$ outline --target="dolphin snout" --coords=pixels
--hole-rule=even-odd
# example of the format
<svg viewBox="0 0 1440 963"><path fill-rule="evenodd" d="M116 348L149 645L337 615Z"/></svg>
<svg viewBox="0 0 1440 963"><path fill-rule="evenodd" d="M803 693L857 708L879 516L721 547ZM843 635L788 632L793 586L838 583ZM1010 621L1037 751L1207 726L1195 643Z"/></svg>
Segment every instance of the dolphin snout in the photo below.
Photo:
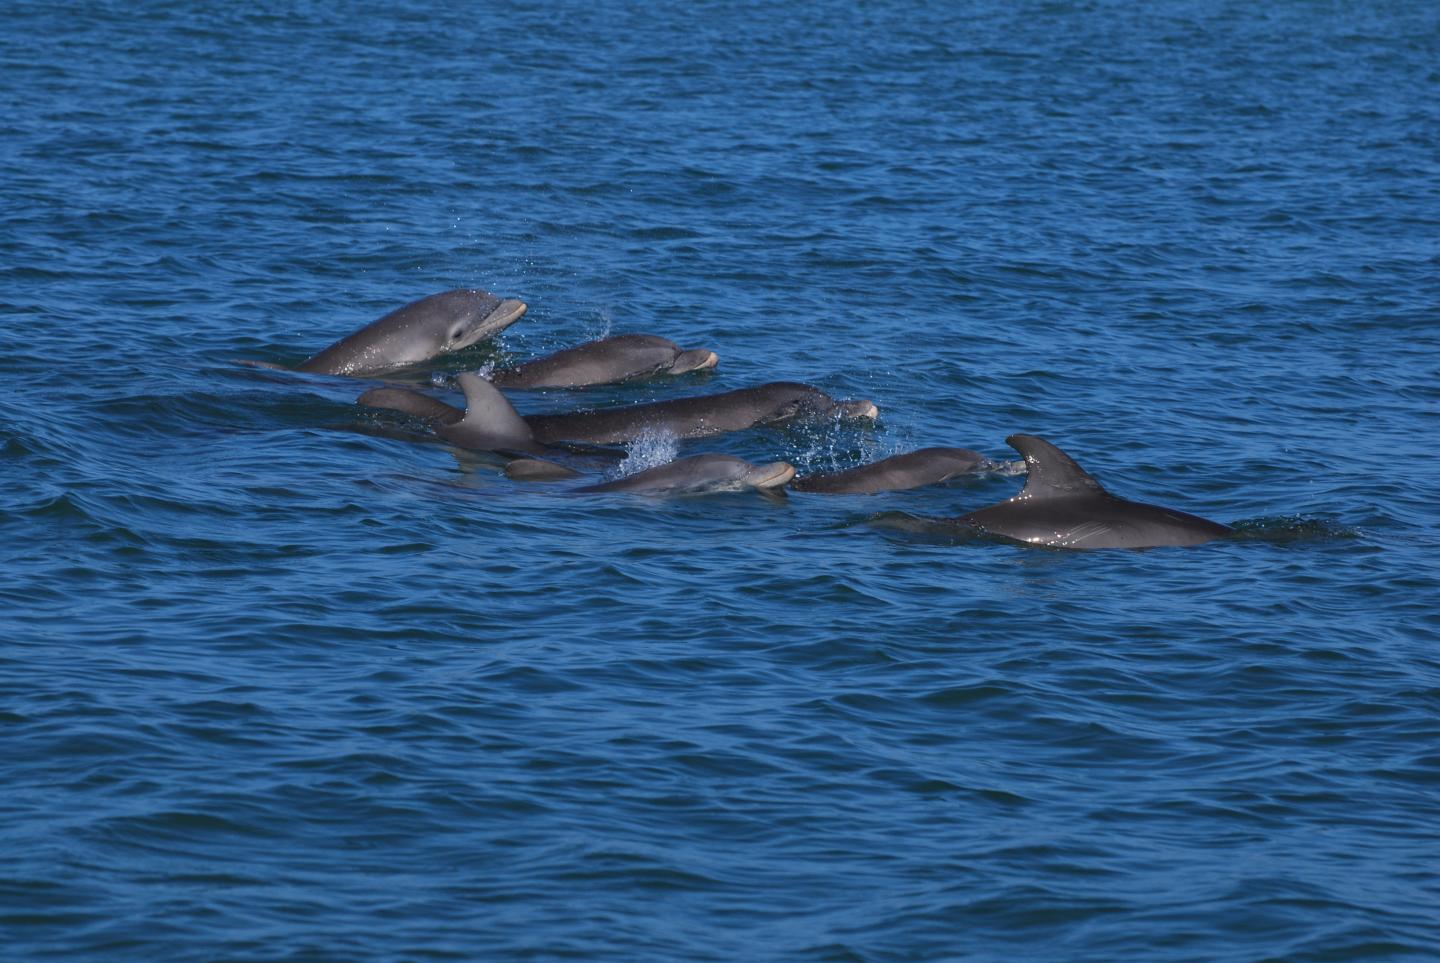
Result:
<svg viewBox="0 0 1440 963"><path fill-rule="evenodd" d="M498 326L503 327L513 323L526 313L528 306L525 302L514 299L505 299L500 302L485 319L486 326Z"/></svg>
<svg viewBox="0 0 1440 963"><path fill-rule="evenodd" d="M849 419L878 420L878 407L871 401L867 399L860 399L851 401L840 402L837 407L840 416Z"/></svg>
<svg viewBox="0 0 1440 963"><path fill-rule="evenodd" d="M673 374L681 374L692 371L713 369L718 365L719 359L718 354L712 350L706 349L693 349L683 352L677 356L670 369Z"/></svg>
<svg viewBox="0 0 1440 963"><path fill-rule="evenodd" d="M796 476L796 469L787 462L780 461L757 467L752 477L752 483L755 488L762 489L777 488L789 483Z"/></svg>

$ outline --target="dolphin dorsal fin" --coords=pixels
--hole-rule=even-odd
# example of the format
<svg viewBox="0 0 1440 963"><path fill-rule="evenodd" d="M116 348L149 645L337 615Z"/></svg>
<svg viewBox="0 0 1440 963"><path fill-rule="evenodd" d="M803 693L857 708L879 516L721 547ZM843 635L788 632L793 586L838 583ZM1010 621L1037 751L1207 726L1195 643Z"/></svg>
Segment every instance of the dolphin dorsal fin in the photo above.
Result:
<svg viewBox="0 0 1440 963"><path fill-rule="evenodd" d="M464 417L458 426L467 432L493 437L496 441L523 447L534 443L532 430L497 387L477 374L464 371L457 376L457 381L465 395L466 409Z"/></svg>
<svg viewBox="0 0 1440 963"><path fill-rule="evenodd" d="M1026 500L1054 498L1086 494L1104 494L1104 488L1064 452L1044 439L1031 435L1017 434L1006 437L1006 442L1023 456L1028 470L1028 477L1024 488L1016 498Z"/></svg>

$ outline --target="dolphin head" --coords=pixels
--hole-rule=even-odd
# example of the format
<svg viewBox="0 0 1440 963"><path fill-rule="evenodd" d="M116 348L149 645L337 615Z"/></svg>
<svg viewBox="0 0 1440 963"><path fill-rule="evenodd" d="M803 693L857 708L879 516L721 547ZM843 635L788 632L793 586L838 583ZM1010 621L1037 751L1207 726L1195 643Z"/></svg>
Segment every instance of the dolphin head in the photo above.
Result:
<svg viewBox="0 0 1440 963"><path fill-rule="evenodd" d="M433 315L440 344L438 351L444 353L460 350L497 334L516 321L526 312L528 306L524 302L512 299L502 299L486 291L475 289L457 289L433 296Z"/></svg>
<svg viewBox="0 0 1440 963"><path fill-rule="evenodd" d="M719 359L718 354L712 350L702 348L680 352L670 366L669 373L678 375L692 371L713 369L718 365Z"/></svg>

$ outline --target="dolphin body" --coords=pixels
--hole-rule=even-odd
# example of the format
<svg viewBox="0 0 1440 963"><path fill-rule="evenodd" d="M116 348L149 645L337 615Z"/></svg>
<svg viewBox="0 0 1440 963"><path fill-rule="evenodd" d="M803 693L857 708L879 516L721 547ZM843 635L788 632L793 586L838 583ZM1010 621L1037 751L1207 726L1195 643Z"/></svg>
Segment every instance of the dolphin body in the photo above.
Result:
<svg viewBox="0 0 1440 963"><path fill-rule="evenodd" d="M784 461L758 466L736 457L720 454L701 454L677 460L612 481L583 487L576 490L585 493L624 492L655 497L667 497L753 490L768 492L778 491L795 476L795 468Z"/></svg>
<svg viewBox="0 0 1440 963"><path fill-rule="evenodd" d="M867 494L905 490L942 483L958 475L989 470L997 466L979 453L968 449L944 447L931 447L889 457L869 464L838 472L805 476L797 479L790 486L793 491L833 494Z"/></svg>
<svg viewBox="0 0 1440 963"><path fill-rule="evenodd" d="M466 409L460 409L412 389L395 387L381 387L366 391L356 400L362 405L399 411L427 422L436 436L460 448L499 454L509 460L504 469L506 476L519 480L546 480L578 477L580 473L537 456L553 453L553 449L536 441L528 425L498 389L476 373L464 372L456 377L466 399ZM607 453L619 458L621 452Z"/></svg>
<svg viewBox="0 0 1440 963"><path fill-rule="evenodd" d="M544 451L546 447L536 440L530 427L498 389L484 378L474 372L463 372L456 377L466 400L466 406L463 410L409 388L387 387L371 389L360 395L356 402L362 405L399 411L428 422L437 436L459 447L480 451L494 451L536 454Z"/></svg>
<svg viewBox="0 0 1440 963"><path fill-rule="evenodd" d="M495 335L523 316L528 307L524 302L502 298L478 289L455 289L426 297L397 309L329 346L294 367L295 371L346 376L366 376L427 361L440 355L460 350ZM277 367L261 363L262 367Z"/></svg>
<svg viewBox="0 0 1440 963"><path fill-rule="evenodd" d="M496 370L489 376L493 384L506 388L572 388L610 384L658 376L674 376L692 371L713 369L718 363L718 354L708 349L685 350L668 339L648 334L624 334L571 347L510 368Z"/></svg>
<svg viewBox="0 0 1440 963"><path fill-rule="evenodd" d="M604 445L636 440L646 435L659 433L682 439L705 437L762 425L830 415L843 418L874 419L879 411L870 400L836 401L815 387L791 382L776 382L723 393L578 412L525 416L537 440L545 444L565 441Z"/></svg>
<svg viewBox="0 0 1440 963"><path fill-rule="evenodd" d="M1196 545L1232 534L1230 527L1173 509L1125 500L1109 493L1060 448L1033 435L1015 434L1005 440L1023 456L1029 472L1023 491L1006 501L965 515L956 521L987 533L1037 545L1076 549L1131 548Z"/></svg>

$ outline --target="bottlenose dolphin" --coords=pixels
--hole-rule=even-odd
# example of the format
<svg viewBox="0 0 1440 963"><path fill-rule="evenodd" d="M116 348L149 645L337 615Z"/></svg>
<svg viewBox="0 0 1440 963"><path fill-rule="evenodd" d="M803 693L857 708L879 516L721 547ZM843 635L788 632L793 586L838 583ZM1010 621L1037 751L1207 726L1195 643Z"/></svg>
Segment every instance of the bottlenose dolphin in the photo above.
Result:
<svg viewBox="0 0 1440 963"><path fill-rule="evenodd" d="M364 376L426 361L443 354L460 350L496 334L520 318L528 307L519 300L502 299L483 290L457 289L428 296L398 309L334 343L294 367L295 371L348 376ZM280 367L263 363L251 363L263 367Z"/></svg>
<svg viewBox="0 0 1440 963"><path fill-rule="evenodd" d="M528 425L499 390L478 374L465 372L457 376L457 381L466 398L466 409L461 409L409 388L383 387L367 390L356 400L359 404L398 411L428 422L435 436L460 448L481 452L491 452L510 459L504 470L507 476L519 480L541 480L579 476L578 472L534 456L541 454L577 454L612 460L624 457L622 450L557 448L537 443Z"/></svg>
<svg viewBox="0 0 1440 963"><path fill-rule="evenodd" d="M496 370L489 376L492 383L505 388L569 388L609 384L661 375L677 375L696 370L713 369L718 363L718 354L708 349L685 350L667 339L649 334L624 334L571 347L510 368Z"/></svg>
<svg viewBox="0 0 1440 963"><path fill-rule="evenodd" d="M462 418L457 421L438 421L433 426L436 435L460 447L489 451L538 453L545 449L535 438L531 428L496 387L476 373L464 372L457 376L457 381L465 395L466 407Z"/></svg>
<svg viewBox="0 0 1440 963"><path fill-rule="evenodd" d="M758 466L736 457L719 454L703 454L680 459L609 482L578 488L579 492L627 492L652 496L676 496L741 491L753 489L764 491L779 490L795 476L795 468L786 462L777 462Z"/></svg>
<svg viewBox="0 0 1440 963"><path fill-rule="evenodd" d="M818 389L798 383L776 382L723 393L595 410L530 416L525 417L537 440L545 444L563 441L608 444L635 440L647 434L660 433L683 439L697 438L746 429L758 425L825 416L874 419L879 411L869 400L836 401Z"/></svg>
<svg viewBox="0 0 1440 963"><path fill-rule="evenodd" d="M889 457L872 463L833 473L810 475L795 479L790 488L795 491L834 494L866 494L909 489L941 483L958 475L992 469L995 465L978 452L961 448L931 447Z"/></svg>
<svg viewBox="0 0 1440 963"><path fill-rule="evenodd" d="M1125 500L1111 494L1060 449L1039 437L1016 433L1005 440L1024 457L1029 473L1024 489L1010 500L964 515L957 520L985 532L1033 544L1075 549L1130 548L1195 545L1231 534L1227 526L1172 509Z"/></svg>

